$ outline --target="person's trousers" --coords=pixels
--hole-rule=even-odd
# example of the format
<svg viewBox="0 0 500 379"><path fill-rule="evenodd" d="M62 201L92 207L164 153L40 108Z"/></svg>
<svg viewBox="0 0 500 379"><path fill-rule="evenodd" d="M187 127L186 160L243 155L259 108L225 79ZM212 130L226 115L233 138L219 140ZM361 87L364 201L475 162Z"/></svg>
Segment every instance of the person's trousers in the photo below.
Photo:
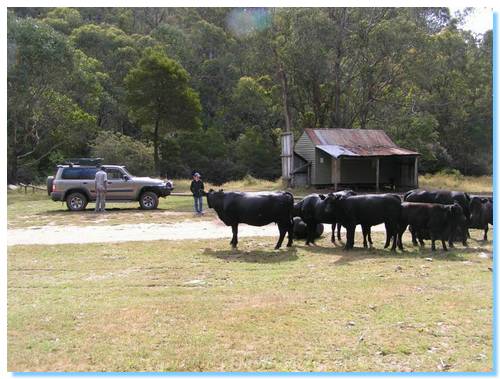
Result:
<svg viewBox="0 0 500 379"><path fill-rule="evenodd" d="M95 209L97 212L106 210L105 209L105 203L106 191L104 190L100 190L96 189L96 207Z"/></svg>
<svg viewBox="0 0 500 379"><path fill-rule="evenodd" d="M197 197L194 197L194 208L196 213L200 214L202 213L203 201L203 197L201 196Z"/></svg>

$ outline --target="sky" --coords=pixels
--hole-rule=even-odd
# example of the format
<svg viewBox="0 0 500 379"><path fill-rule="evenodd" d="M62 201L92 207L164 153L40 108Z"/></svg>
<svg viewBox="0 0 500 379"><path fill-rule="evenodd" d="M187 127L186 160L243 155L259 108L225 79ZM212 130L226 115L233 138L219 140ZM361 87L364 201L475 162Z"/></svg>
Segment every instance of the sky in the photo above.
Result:
<svg viewBox="0 0 500 379"><path fill-rule="evenodd" d="M468 16L465 23L461 29L470 30L475 33L484 33L485 31L493 28L493 17L492 8L475 8L473 13ZM461 8L454 8L450 7L451 14L453 15L455 11L459 10Z"/></svg>

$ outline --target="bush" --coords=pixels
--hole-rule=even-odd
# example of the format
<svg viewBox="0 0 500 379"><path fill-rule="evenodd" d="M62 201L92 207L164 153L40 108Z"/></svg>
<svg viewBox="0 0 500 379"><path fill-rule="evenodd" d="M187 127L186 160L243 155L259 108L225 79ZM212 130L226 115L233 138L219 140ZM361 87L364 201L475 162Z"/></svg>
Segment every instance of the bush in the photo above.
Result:
<svg viewBox="0 0 500 379"><path fill-rule="evenodd" d="M153 150L152 146L119 133L108 131L101 131L91 145L91 156L103 158L104 164L112 164L125 165L132 174L140 176L147 175L153 175L154 171Z"/></svg>

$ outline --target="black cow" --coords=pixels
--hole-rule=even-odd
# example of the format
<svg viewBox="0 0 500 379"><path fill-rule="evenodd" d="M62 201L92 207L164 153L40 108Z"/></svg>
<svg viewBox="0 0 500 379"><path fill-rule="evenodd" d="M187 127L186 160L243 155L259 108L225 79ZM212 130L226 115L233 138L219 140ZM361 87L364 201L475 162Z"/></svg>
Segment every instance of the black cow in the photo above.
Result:
<svg viewBox="0 0 500 379"><path fill-rule="evenodd" d="M453 233L449 237L449 243L450 247L453 247L453 243L455 239L455 236L458 236L462 242L464 246L467 246L467 239L469 235L467 228L470 222L470 197L467 193L455 191L439 190L434 191L420 190L411 190L404 195L403 200L409 202L430 203L434 203L446 205L451 205L456 202L462 209L463 213L466 218L466 224L460 227Z"/></svg>
<svg viewBox="0 0 500 379"><path fill-rule="evenodd" d="M331 239L332 243L335 243L335 229L337 225L337 237L341 241L340 232L341 225L337 221L334 213L330 212L330 213L325 212L326 201L325 201L327 196L322 194L310 194L294 205L294 216L299 216L306 223L308 235L306 239L306 244L314 243L316 226L322 223L332 224L332 234ZM356 195L356 193L350 190L346 190L333 193L335 195L348 197L349 196Z"/></svg>
<svg viewBox="0 0 500 379"><path fill-rule="evenodd" d="M308 236L307 225L302 219L302 218L297 216L293 218L293 233L294 239L306 239ZM324 230L324 226L320 223L321 224L317 224L316 229L314 234L314 238L318 238L323 234Z"/></svg>
<svg viewBox="0 0 500 379"><path fill-rule="evenodd" d="M403 202L401 205L401 212L399 221L398 242L399 249L403 250L402 240L402 236L408 225L410 226L413 244L416 245L417 238L421 246L424 246L423 239L431 239L431 247L434 252L435 248L435 241L439 239L442 241L443 250L447 250L445 240L449 238L459 226L465 225L466 221L462 208L456 203L449 205L430 203Z"/></svg>
<svg viewBox="0 0 500 379"><path fill-rule="evenodd" d="M334 214L337 219L347 230L347 241L344 249L354 248L354 240L355 228L359 223L362 227L363 235L366 236L371 226L383 223L385 224L387 237L384 248L388 247L392 238L393 242L391 250L395 250L396 246L401 200L398 195L388 194L345 196L329 194L326 200L326 212ZM364 237L364 246L366 246Z"/></svg>
<svg viewBox="0 0 500 379"><path fill-rule="evenodd" d="M489 229L488 224L493 225L493 198L487 197L471 196L470 207L471 217L470 228L479 229L484 230L483 240L487 241L487 234Z"/></svg>
<svg viewBox="0 0 500 379"><path fill-rule="evenodd" d="M277 223L280 235L275 250L280 248L286 233L288 233L288 242L287 246L291 246L293 242L293 230L292 215L294 202L293 195L288 192L258 192L254 193L238 192L229 192L225 193L223 190L215 191L211 189L206 195L209 208L213 208L216 212L221 220L228 226L232 226L233 237L230 243L235 249L238 242L237 236L239 223L243 223L255 226L263 226L273 222Z"/></svg>

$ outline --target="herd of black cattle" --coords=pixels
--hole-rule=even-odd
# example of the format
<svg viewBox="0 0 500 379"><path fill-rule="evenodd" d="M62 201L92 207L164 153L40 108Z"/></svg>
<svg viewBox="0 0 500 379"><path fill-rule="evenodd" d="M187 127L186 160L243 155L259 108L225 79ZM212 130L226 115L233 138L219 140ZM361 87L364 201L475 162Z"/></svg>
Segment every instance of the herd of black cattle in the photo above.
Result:
<svg viewBox="0 0 500 379"><path fill-rule="evenodd" d="M423 240L431 240L431 248L435 251L435 240L441 240L443 249L447 251L446 240L452 248L454 242L459 241L466 247L470 228L484 229L484 240L487 240L488 224L493 225L493 197L470 196L465 192L412 190L401 196L397 194L373 194L359 195L350 190L321 194L311 194L295 204L293 194L289 192L233 192L215 191L211 189L206 195L209 208L213 208L221 220L228 226L232 227L233 236L230 244L236 248L238 241L238 224L243 223L255 226L262 226L275 222L279 229L279 239L274 249L280 248L286 234L288 234L288 246L292 245L294 236L305 238L308 246L323 232L323 224L332 224L331 241L335 243L335 228L337 228L337 240L341 239L340 230L342 225L347 230L345 249L354 248L354 237L356 225L361 225L363 236L363 244L365 248L372 245L370 230L373 225L385 224L386 234L385 249L392 243L391 250L398 248L403 250L402 235L409 226L413 244L424 246Z"/></svg>

